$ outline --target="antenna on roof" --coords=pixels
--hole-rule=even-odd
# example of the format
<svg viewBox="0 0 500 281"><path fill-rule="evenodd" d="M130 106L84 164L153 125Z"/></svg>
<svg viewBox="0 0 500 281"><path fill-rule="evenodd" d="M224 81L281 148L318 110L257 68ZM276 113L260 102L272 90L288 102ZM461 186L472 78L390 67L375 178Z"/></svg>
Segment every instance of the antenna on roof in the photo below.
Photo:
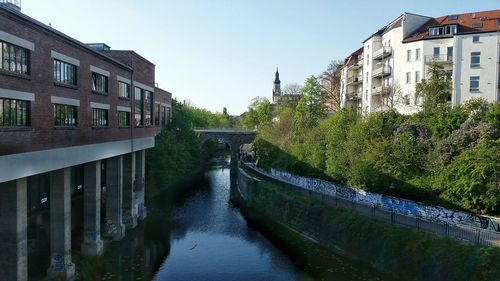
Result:
<svg viewBox="0 0 500 281"><path fill-rule="evenodd" d="M0 4L4 4L9 7L13 8L19 11L21 11L21 0L0 0Z"/></svg>

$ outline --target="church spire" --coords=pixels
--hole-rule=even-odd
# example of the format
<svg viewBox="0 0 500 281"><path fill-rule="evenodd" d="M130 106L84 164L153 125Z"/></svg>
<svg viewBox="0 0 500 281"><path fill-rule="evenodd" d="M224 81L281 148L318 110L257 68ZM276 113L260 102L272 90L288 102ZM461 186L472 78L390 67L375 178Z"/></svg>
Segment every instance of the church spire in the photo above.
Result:
<svg viewBox="0 0 500 281"><path fill-rule="evenodd" d="M278 68L277 66L275 75L275 79L274 83L276 84L280 84L279 73Z"/></svg>

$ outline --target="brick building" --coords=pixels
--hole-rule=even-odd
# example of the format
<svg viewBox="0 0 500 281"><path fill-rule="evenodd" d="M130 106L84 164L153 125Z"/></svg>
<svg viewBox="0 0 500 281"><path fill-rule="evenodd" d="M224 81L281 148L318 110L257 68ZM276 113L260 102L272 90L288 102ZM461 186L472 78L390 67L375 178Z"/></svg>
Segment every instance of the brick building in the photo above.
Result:
<svg viewBox="0 0 500 281"><path fill-rule="evenodd" d="M102 254L101 234L117 241L124 237L125 228L135 228L138 219L145 218L144 194L145 150L154 146L154 136L169 122L171 94L155 86L155 65L133 51L111 50L106 44L84 44L22 13L14 1L0 1L0 221L0 260L6 261L0 268L0 275L9 280L27 280L27 231L28 211L46 208L50 210L50 262L49 275L70 278L74 273L74 266L71 260L71 224L72 196L79 193L83 196L83 211L84 239L81 252L90 255ZM101 196L106 196L105 218L101 218ZM113 231L100 228L103 221L113 223Z"/></svg>

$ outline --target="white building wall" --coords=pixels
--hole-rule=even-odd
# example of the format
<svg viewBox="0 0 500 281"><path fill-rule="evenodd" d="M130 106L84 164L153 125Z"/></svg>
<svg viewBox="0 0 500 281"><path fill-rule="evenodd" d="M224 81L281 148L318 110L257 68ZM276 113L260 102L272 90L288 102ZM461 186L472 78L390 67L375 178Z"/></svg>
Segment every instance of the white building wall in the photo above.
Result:
<svg viewBox="0 0 500 281"><path fill-rule="evenodd" d="M464 35L458 35L455 40L456 44L456 53L454 73L454 86L455 90L452 101L454 105L459 105L471 98L477 97L481 97L490 102L494 102L499 100L498 90L499 80L499 63L500 59L499 50L499 36L498 32L493 32L489 33L480 33ZM480 76L479 88L479 92L470 92L470 76ZM480 67L471 67L471 52L480 52ZM473 43L473 36L479 36L479 42Z"/></svg>

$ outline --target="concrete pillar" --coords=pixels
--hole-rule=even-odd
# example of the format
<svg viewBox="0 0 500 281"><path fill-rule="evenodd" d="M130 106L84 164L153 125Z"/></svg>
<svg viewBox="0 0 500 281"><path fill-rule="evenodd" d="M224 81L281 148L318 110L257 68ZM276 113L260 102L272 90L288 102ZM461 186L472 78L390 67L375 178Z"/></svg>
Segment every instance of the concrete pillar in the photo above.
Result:
<svg viewBox="0 0 500 281"><path fill-rule="evenodd" d="M84 241L82 245L82 254L89 256L97 256L102 254L103 250L103 243L101 239L101 161L94 161L96 162L91 162L84 165Z"/></svg>
<svg viewBox="0 0 500 281"><path fill-rule="evenodd" d="M136 157L135 153L130 153L123 156L123 221L127 229L134 229L137 225L137 213L134 202L135 197L134 194L134 184L136 172Z"/></svg>
<svg viewBox="0 0 500 281"><path fill-rule="evenodd" d="M237 174L238 170L238 153L237 149L231 147L231 155L230 170L230 174L235 175Z"/></svg>
<svg viewBox="0 0 500 281"><path fill-rule="evenodd" d="M134 190L135 190L135 205L137 209L138 219L143 220L147 217L147 210L145 206L145 150L142 150L135 152L136 156L136 174Z"/></svg>
<svg viewBox="0 0 500 281"><path fill-rule="evenodd" d="M123 189L123 156L117 156L106 160L106 223L105 236L113 238L113 240L118 241L122 239L125 235L125 227L122 221Z"/></svg>
<svg viewBox="0 0 500 281"><path fill-rule="evenodd" d="M8 281L24 281L28 280L28 267L27 232L27 179L23 178L17 180L0 183L0 273L0 279Z"/></svg>
<svg viewBox="0 0 500 281"><path fill-rule="evenodd" d="M75 273L75 266L72 262L71 251L71 191L70 187L71 175L71 168L66 168L50 172L50 237L51 259L51 265L48 271L48 277L52 279L73 280Z"/></svg>

